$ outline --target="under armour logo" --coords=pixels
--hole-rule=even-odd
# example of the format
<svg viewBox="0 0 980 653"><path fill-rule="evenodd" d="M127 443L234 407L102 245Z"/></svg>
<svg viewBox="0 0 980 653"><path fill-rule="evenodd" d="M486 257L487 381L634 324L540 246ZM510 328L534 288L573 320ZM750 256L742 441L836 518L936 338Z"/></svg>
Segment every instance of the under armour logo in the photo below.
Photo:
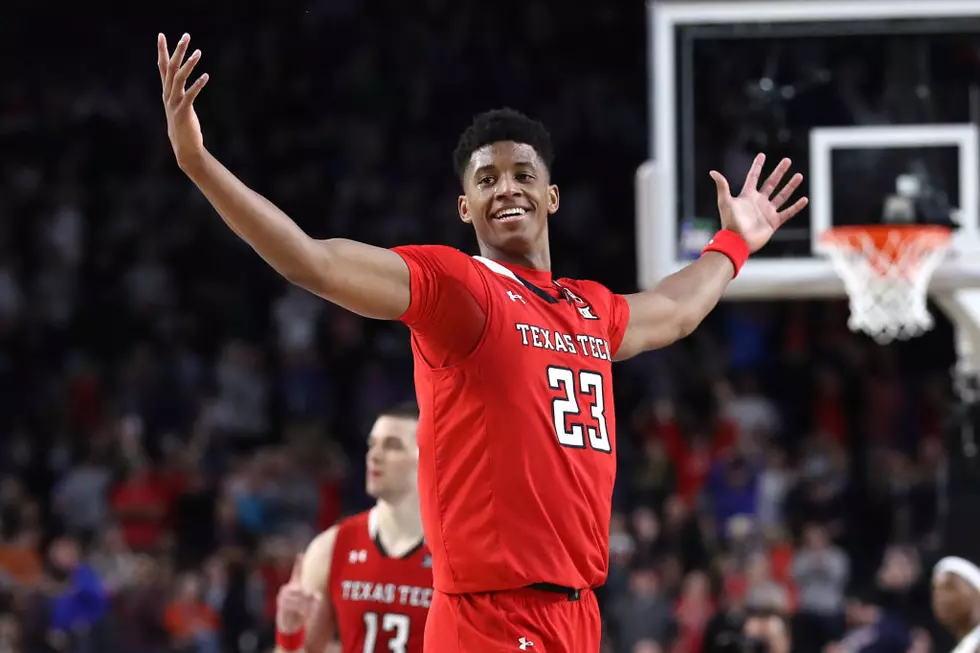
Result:
<svg viewBox="0 0 980 653"><path fill-rule="evenodd" d="M525 300L521 295L517 294L512 291L507 291L507 295L512 302L520 301L522 303L526 304Z"/></svg>
<svg viewBox="0 0 980 653"><path fill-rule="evenodd" d="M349 553L349 563L353 564L366 562L367 556L367 550L351 550Z"/></svg>
<svg viewBox="0 0 980 653"><path fill-rule="evenodd" d="M524 637L519 638L519 646L520 650L528 650L529 648L534 646L534 643L528 640Z"/></svg>

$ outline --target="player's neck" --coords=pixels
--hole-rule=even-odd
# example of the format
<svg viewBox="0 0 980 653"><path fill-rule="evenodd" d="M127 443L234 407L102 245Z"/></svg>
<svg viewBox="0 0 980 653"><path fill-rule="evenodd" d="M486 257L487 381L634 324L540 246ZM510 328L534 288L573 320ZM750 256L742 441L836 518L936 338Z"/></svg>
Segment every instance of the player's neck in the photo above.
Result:
<svg viewBox="0 0 980 653"><path fill-rule="evenodd" d="M551 272L550 249L545 241L544 245L531 251L519 254L504 251L483 243L479 243L481 256L490 260L527 269L547 272Z"/></svg>
<svg viewBox="0 0 980 653"><path fill-rule="evenodd" d="M422 539L423 534L418 495L413 492L395 501L377 500L376 509L378 531L382 544L395 555L399 555L412 547Z"/></svg>

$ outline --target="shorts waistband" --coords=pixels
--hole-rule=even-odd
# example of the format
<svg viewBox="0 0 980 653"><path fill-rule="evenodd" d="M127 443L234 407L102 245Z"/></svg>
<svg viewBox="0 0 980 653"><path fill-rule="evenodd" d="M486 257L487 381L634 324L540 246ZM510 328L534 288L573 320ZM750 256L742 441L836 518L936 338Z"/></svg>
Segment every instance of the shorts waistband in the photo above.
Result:
<svg viewBox="0 0 980 653"><path fill-rule="evenodd" d="M528 589L555 594L564 594L569 601L577 601L581 598L582 590L550 583L541 582L531 584L525 587Z"/></svg>

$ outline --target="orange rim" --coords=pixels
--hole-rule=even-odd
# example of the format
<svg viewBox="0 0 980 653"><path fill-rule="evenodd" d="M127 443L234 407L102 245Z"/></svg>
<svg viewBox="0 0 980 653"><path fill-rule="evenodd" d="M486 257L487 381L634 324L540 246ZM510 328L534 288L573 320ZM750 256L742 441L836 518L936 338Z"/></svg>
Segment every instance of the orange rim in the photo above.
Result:
<svg viewBox="0 0 980 653"><path fill-rule="evenodd" d="M877 248L881 249L890 242L897 235L901 241L916 240L927 246L936 247L944 246L951 239L951 228L935 225L866 225L864 226L846 226L830 229L821 236L821 242L828 245L847 246L854 246L869 237Z"/></svg>
<svg viewBox="0 0 980 653"><path fill-rule="evenodd" d="M934 225L866 225L862 226L846 226L833 228L822 234L820 241L822 245L832 248L863 251L868 237L881 255L879 259L871 263L880 274L885 274L897 260L903 248L894 246L897 241L901 243L915 241L921 246L922 250L934 250L944 248L951 239L952 230L947 227ZM907 257L903 258L903 266L909 270L914 270L920 261L920 257Z"/></svg>

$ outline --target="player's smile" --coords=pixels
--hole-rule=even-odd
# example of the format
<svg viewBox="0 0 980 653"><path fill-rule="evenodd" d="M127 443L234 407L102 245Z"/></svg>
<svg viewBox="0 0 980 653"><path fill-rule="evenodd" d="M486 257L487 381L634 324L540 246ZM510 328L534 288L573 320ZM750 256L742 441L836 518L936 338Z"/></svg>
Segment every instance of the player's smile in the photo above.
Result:
<svg viewBox="0 0 980 653"><path fill-rule="evenodd" d="M532 206L506 206L495 210L490 213L490 221L507 223L512 222L517 222L533 215L534 210Z"/></svg>

